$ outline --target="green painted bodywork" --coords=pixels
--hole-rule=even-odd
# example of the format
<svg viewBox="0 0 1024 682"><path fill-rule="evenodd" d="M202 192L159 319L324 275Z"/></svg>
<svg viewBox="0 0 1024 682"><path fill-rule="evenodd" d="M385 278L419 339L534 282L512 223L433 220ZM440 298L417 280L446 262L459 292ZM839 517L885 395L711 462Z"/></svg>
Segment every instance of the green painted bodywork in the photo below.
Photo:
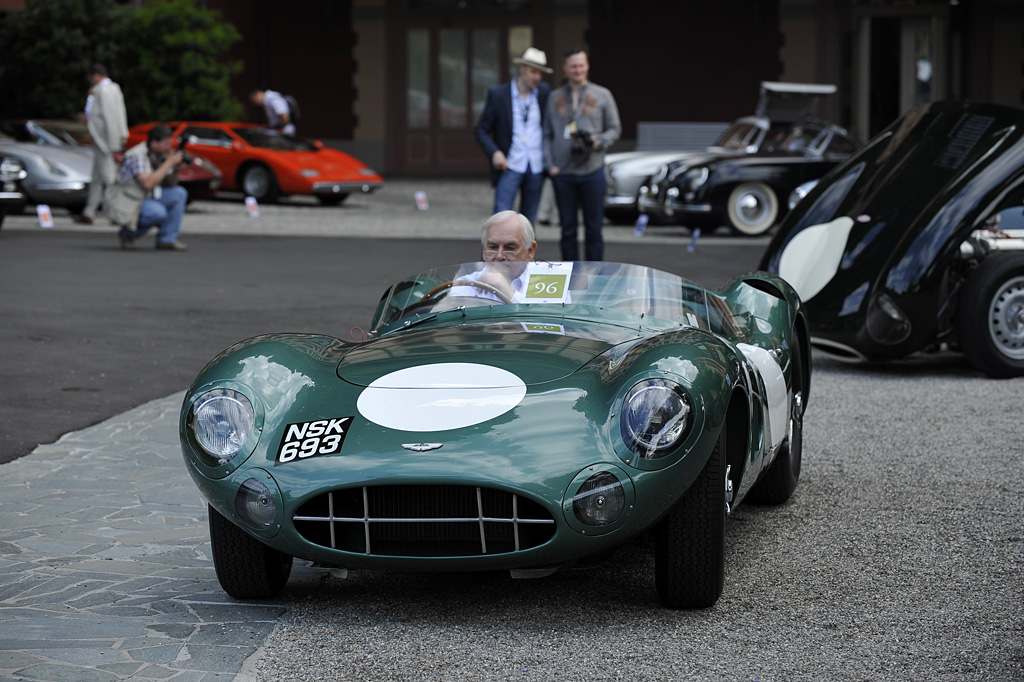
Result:
<svg viewBox="0 0 1024 682"><path fill-rule="evenodd" d="M474 570L547 567L605 553L651 528L675 505L705 465L728 415L744 414L744 422L729 429L745 435L730 458L737 504L774 457L765 434L765 389L737 342L773 350L788 382L794 331L804 327L799 300L782 280L762 273L739 277L716 294L679 279L689 298L709 296L705 321L661 319L640 312L590 305L582 293L569 304L491 304L436 313L405 329L400 321L375 327L375 337L359 344L322 336L295 334L266 335L243 341L222 353L204 368L185 397L180 423L181 448L191 476L216 511L270 546L294 556L332 566L397 570ZM289 521L301 503L327 491L377 484L456 484L502 489L529 498L547 509L557 524L553 538L539 547L504 554L436 558L372 556L334 550L305 541ZM377 378L411 366L464 361L511 371L526 384L526 397L502 415L468 427L424 433L385 428L364 418L355 406L362 391ZM662 458L641 460L622 439L619 423L621 403L631 387L644 378L667 378L682 387L694 404L694 422L686 437ZM230 387L247 395L256 410L256 425L241 455L219 467L202 453L188 427L188 416L195 399L212 388ZM583 527L571 514L571 496L590 467L614 472L626 485L628 509L617 522L599 529ZM288 424L351 417L341 452L274 465ZM246 526L234 509L238 486L253 476L267 483L278 507L274 524L261 531ZM423 441L443 443L439 449L414 453L401 445ZM558 329L560 333L535 333L531 324ZM416 302L432 287L417 287ZM735 399L743 409L728 411Z"/></svg>

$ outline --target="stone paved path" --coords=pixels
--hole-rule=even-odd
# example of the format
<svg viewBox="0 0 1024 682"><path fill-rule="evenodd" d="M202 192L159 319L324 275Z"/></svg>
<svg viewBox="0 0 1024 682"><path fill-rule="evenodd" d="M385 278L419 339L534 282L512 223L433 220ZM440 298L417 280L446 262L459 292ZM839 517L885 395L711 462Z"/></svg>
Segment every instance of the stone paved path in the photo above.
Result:
<svg viewBox="0 0 1024 682"><path fill-rule="evenodd" d="M205 505L186 473L176 438L176 422L182 395L174 395L144 405L92 427L66 435L54 444L40 446L30 455L0 467L0 680L103 682L125 679L191 681L251 679L246 674L236 674L269 634L286 608L279 604L238 604L219 589L209 550ZM303 579L303 566L294 574Z"/></svg>

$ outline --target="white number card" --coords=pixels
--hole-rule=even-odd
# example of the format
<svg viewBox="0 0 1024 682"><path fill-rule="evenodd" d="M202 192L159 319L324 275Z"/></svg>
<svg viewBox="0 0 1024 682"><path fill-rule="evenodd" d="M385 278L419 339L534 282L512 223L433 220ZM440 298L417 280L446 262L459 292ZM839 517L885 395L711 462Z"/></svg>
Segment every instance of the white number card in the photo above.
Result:
<svg viewBox="0 0 1024 682"><path fill-rule="evenodd" d="M526 303L566 303L569 291L568 283L572 272L573 262L530 262L527 269L526 284L523 297Z"/></svg>

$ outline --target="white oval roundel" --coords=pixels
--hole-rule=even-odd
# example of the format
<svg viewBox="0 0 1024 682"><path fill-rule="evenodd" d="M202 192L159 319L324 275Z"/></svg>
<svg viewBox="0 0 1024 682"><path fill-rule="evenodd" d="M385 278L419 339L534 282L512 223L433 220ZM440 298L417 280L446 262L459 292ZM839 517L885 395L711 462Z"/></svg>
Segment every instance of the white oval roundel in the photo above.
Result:
<svg viewBox="0 0 1024 682"><path fill-rule="evenodd" d="M470 363L438 363L407 368L390 373L375 380L360 394L357 403L359 413L373 423L396 430L419 432L441 431L471 426L499 416L516 407L526 394L526 385L520 378L510 372L493 366Z"/></svg>

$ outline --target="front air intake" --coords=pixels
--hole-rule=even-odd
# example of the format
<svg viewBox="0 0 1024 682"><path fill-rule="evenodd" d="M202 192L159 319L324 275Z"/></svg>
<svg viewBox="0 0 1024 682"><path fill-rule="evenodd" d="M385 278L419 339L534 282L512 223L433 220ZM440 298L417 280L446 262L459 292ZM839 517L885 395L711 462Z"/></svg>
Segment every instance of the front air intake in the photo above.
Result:
<svg viewBox="0 0 1024 682"><path fill-rule="evenodd" d="M303 504L292 519L297 532L309 542L338 550L376 556L451 557L493 555L526 550L547 542L555 533L555 523L550 514L540 505L524 497L497 489L449 485L397 485L342 489L323 494Z"/></svg>

